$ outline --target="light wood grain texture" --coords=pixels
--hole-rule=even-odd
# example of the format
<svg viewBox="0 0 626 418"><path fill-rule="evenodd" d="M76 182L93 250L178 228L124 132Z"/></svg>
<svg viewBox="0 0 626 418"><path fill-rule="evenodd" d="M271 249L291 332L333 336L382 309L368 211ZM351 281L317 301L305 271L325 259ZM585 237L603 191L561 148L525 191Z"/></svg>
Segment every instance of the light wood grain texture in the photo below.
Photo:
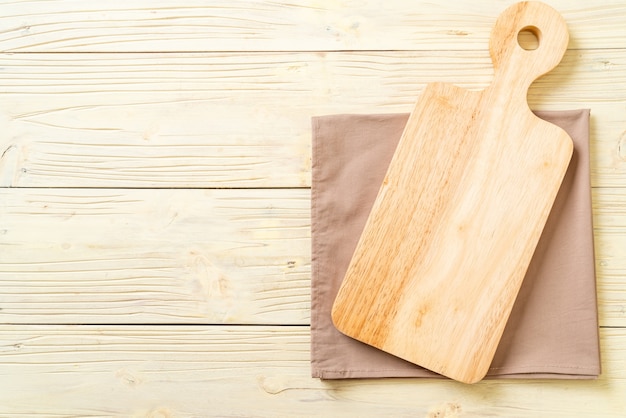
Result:
<svg viewBox="0 0 626 418"><path fill-rule="evenodd" d="M309 316L310 256L310 206L308 190L152 190L0 189L0 322L43 323L231 323L306 324Z"/></svg>
<svg viewBox="0 0 626 418"><path fill-rule="evenodd" d="M22 187L295 187L310 186L310 116L334 113L409 112L426 83L435 79L472 89L485 88L494 76L487 51L464 51L328 53L323 55L313 53L145 54L0 54L0 186ZM592 185L597 186L626 186L626 50L585 50L567 52L561 64L529 88L530 107L549 110L591 108Z"/></svg>
<svg viewBox="0 0 626 418"><path fill-rule="evenodd" d="M626 276L626 188L601 188L593 191L592 197L594 218L596 271L599 300L599 308L600 320L603 324L613 326L626 327L626 286L623 281Z"/></svg>
<svg viewBox="0 0 626 418"><path fill-rule="evenodd" d="M308 190L169 190L2 189L0 195L0 322L5 323L153 323L228 323L308 324L310 299L310 218ZM623 188L593 190L595 236L600 320L602 325L626 327L626 199Z"/></svg>
<svg viewBox="0 0 626 418"><path fill-rule="evenodd" d="M12 416L157 417L205 417L209 416L268 417L388 416L401 417L483 417L490 416L521 417L622 417L626 412L626 331L622 329L603 329L601 343L604 372L600 379L593 381L488 380L471 386L445 380L396 379L325 381L309 378L309 327L180 327L0 326L0 416Z"/></svg>
<svg viewBox="0 0 626 418"><path fill-rule="evenodd" d="M0 52L0 104L0 208L0 331L0 416L200 417L209 416L332 416L523 417L624 416L625 329L603 329L603 375L597 382L487 381L470 387L456 383L403 379L327 382L310 379L308 327L145 325L151 324L308 324L309 316L308 190L237 189L233 188L310 187L310 116L332 113L407 112L432 76L471 89L485 88L493 75L486 47L493 19L513 1L300 1L110 0L102 3L73 0L0 0ZM532 107L546 109L592 108L592 172L600 318L603 325L626 327L626 88L626 5L620 0L602 2L547 0L565 16L571 32L570 48L560 66L531 86L528 99ZM201 188L218 187L226 190L164 190L173 187ZM60 324L119 324L114 326L56 326ZM59 189L16 189L11 187L67 187Z"/></svg>
<svg viewBox="0 0 626 418"><path fill-rule="evenodd" d="M425 88L409 118L340 288L332 310L333 324L344 334L443 375L467 383L473 383L486 376L522 282L572 155L573 143L566 131L533 115L526 101L527 90L534 79L556 67L567 48L568 34L565 21L553 8L537 2L523 2L511 6L498 17L491 36L490 49L495 71L494 81L483 91L471 91L449 84L433 82ZM516 34L528 27L541 34L538 48L526 51L518 43Z"/></svg>
<svg viewBox="0 0 626 418"><path fill-rule="evenodd" d="M383 3L376 2L319 0L269 1L222 0L209 2L198 0L108 0L105 5L77 0L1 1L0 7L4 12L0 18L0 51L53 51L58 52L95 51L224 51L241 50L256 51L297 50L456 50L479 49L486 43L494 17L513 2L509 0L482 2L467 0L447 2L388 0ZM621 18L626 12L625 4L619 0L604 1L600 3L583 0L549 0L550 4L562 13L570 25L573 36L571 48L626 47L626 29Z"/></svg>

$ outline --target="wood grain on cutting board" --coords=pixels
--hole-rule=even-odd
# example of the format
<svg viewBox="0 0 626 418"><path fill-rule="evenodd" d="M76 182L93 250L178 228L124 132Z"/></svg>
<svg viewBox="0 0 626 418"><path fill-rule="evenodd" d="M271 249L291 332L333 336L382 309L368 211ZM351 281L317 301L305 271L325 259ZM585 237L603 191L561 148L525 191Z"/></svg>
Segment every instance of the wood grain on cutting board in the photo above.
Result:
<svg viewBox="0 0 626 418"><path fill-rule="evenodd" d="M408 121L346 274L333 308L333 320L338 329L347 335L449 377L466 382L474 382L484 377L491 362L520 286L572 154L572 141L561 128L537 118L527 106L526 93L532 81L558 64L568 44L567 28L561 15L543 3L527 2L513 5L499 17L492 33L490 50L495 70L494 81L485 90L477 92L442 83L429 84L420 97ZM539 36L539 48L525 51L517 42L518 32L529 27Z"/></svg>

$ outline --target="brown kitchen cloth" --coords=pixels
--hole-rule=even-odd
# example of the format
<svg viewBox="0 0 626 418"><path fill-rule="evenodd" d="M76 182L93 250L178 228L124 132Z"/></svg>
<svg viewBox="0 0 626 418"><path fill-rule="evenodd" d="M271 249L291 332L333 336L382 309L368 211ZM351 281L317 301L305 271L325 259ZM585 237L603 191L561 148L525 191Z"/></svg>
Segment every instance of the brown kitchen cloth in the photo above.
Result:
<svg viewBox="0 0 626 418"><path fill-rule="evenodd" d="M589 110L536 112L538 116L565 129L574 141L574 154L524 281L487 376L502 377L589 379L599 376L600 365L589 170ZM332 115L313 118L312 213L312 311L311 326L312 376L324 379L387 377L442 377L434 373L346 336L336 330L331 320L331 307L409 114L380 114L376 115Z"/></svg>

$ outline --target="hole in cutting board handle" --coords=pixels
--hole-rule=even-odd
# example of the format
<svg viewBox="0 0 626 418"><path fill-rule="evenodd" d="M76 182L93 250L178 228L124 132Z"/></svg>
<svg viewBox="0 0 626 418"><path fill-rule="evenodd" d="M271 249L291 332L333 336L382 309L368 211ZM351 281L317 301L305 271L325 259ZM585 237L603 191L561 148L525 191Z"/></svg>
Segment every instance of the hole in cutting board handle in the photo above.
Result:
<svg viewBox="0 0 626 418"><path fill-rule="evenodd" d="M523 28L518 32L517 39L518 43L523 50L530 51L535 50L539 47L541 39L541 31L536 27L532 26L528 26Z"/></svg>

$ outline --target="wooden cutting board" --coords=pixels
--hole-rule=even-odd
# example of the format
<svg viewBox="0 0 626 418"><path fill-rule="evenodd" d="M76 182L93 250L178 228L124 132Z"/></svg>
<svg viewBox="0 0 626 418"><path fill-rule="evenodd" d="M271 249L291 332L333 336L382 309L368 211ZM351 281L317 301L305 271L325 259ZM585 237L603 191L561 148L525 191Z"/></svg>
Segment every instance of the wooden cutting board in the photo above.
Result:
<svg viewBox="0 0 626 418"><path fill-rule="evenodd" d="M449 84L433 83L426 86L408 121L333 306L332 317L337 329L349 336L453 379L469 383L482 379L488 370L520 286L570 160L573 147L571 139L562 129L535 116L528 107L526 97L530 83L559 64L568 44L568 32L563 18L549 6L536 2L524 2L511 6L497 20L490 38L490 51L495 71L493 83L483 91L469 91ZM518 44L518 34L524 30L533 31L539 41L536 50L525 50Z"/></svg>

